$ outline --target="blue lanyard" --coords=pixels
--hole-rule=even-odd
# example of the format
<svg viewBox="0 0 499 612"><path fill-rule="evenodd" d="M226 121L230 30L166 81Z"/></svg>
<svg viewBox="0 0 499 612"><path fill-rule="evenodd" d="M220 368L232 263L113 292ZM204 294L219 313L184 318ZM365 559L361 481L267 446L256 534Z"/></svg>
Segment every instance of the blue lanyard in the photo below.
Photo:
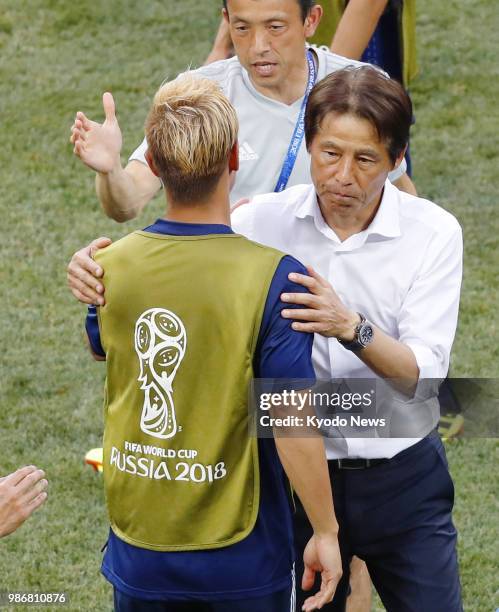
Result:
<svg viewBox="0 0 499 612"><path fill-rule="evenodd" d="M293 170L304 135L304 123L306 107L310 93L316 83L317 77L317 72L312 52L309 48L307 52L307 58L309 69L309 74L307 87L295 128L286 157L284 161L280 176L273 192L281 192L286 188L291 174Z"/></svg>

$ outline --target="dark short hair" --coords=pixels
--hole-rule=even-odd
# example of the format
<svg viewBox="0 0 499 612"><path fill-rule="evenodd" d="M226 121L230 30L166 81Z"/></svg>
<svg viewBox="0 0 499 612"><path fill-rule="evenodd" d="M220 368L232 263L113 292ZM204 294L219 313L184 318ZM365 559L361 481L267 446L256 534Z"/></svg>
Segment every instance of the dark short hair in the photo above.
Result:
<svg viewBox="0 0 499 612"><path fill-rule="evenodd" d="M316 0L297 0L297 1L300 6L302 14L302 18L304 22L305 20L311 9L311 8L317 4ZM227 0L223 0L223 4L225 9L228 10L227 4Z"/></svg>
<svg viewBox="0 0 499 612"><path fill-rule="evenodd" d="M369 66L356 67L352 66L329 74L315 86L310 95L307 106L305 120L305 133L307 148L309 149L326 115L333 113L342 115L348 114L368 120L376 130L380 141L386 145L390 160L394 163L409 141L409 132L412 119L412 103L401 84L387 76L379 70Z"/></svg>

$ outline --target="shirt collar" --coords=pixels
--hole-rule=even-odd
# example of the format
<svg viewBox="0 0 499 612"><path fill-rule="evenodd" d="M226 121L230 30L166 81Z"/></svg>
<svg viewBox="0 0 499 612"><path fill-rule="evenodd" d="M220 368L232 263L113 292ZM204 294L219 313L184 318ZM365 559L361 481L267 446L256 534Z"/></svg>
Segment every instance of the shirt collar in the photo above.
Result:
<svg viewBox="0 0 499 612"><path fill-rule="evenodd" d="M160 218L152 225L144 229L144 231L152 233L181 236L191 236L213 234L234 234L233 230L228 226L223 224L211 224L189 223L179 222L162 219Z"/></svg>
<svg viewBox="0 0 499 612"><path fill-rule="evenodd" d="M395 238L401 235L400 225L399 202L399 193L397 188L395 188L388 179L385 183L383 196L377 212L372 222L366 229L355 236L364 235L366 241L369 235L378 235L387 238ZM312 217L318 230L329 237L338 240L334 230L327 225L320 210L315 190L311 185L309 190L305 197L295 210L295 217L300 218ZM353 236L344 242L350 241L354 236Z"/></svg>
<svg viewBox="0 0 499 612"><path fill-rule="evenodd" d="M366 230L368 234L376 234L388 238L395 238L401 235L400 223L399 200L399 191L388 179L385 183L383 196L377 212L372 222Z"/></svg>

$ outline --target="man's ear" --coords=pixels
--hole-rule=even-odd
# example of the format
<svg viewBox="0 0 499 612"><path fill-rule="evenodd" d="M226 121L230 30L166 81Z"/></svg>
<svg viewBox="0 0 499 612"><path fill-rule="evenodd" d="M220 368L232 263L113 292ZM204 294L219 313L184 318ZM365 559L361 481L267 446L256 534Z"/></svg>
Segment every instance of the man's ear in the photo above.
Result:
<svg viewBox="0 0 499 612"><path fill-rule="evenodd" d="M222 16L223 20L225 20L228 24L229 22L229 16L228 12L226 8L223 8L222 11Z"/></svg>
<svg viewBox="0 0 499 612"><path fill-rule="evenodd" d="M304 25L305 37L308 38L312 37L314 35L323 15L323 9L321 5L317 4L311 8L305 20Z"/></svg>
<svg viewBox="0 0 499 612"><path fill-rule="evenodd" d="M229 172L237 172L239 169L239 148L238 141L236 141L231 150L229 157Z"/></svg>
<svg viewBox="0 0 499 612"><path fill-rule="evenodd" d="M407 150L408 146L409 145L406 145L403 150L397 157L394 163L393 170L397 169L400 165L401 164Z"/></svg>
<svg viewBox="0 0 499 612"><path fill-rule="evenodd" d="M156 167L152 157L148 149L145 153L145 158L151 171L153 172L153 174L159 178L159 173Z"/></svg>

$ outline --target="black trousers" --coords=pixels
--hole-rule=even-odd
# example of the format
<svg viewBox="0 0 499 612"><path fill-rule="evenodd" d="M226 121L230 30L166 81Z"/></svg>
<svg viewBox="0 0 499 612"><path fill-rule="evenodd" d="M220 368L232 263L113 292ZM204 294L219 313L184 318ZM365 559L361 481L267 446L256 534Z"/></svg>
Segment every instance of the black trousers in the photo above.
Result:
<svg viewBox="0 0 499 612"><path fill-rule="evenodd" d="M366 562L372 581L388 612L462 612L462 607L456 548L457 535L451 516L454 499L454 487L450 476L443 446L437 434L432 434L412 447L398 454L389 462L365 469L333 471L330 461L330 472L335 508L340 528L339 538L343 564L343 575L332 603L322 609L331 612L344 612L349 585L349 567L352 556L356 555ZM303 573L303 551L312 531L301 504L296 499L295 534L297 598L296 611L300 610L309 593L301 591L301 577ZM319 579L314 588L319 589Z"/></svg>

